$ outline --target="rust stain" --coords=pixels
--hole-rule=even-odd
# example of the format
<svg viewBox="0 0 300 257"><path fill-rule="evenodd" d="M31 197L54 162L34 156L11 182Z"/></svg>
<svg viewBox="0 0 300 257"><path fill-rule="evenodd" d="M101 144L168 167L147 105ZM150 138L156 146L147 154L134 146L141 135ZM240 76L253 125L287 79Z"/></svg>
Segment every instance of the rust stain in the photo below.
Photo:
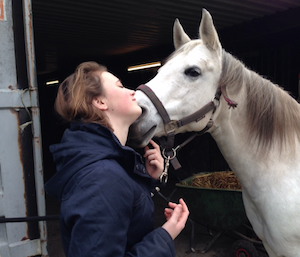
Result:
<svg viewBox="0 0 300 257"><path fill-rule="evenodd" d="M31 85L34 80L33 78L35 77L35 63L34 44L33 28L32 19L32 10L31 1L28 1L28 7L27 5L28 11L28 26L27 24L28 34L29 38L26 40L29 40L29 56L31 63L31 72L27 75L30 77L29 82L30 80L29 87L31 88L35 88L35 85Z"/></svg>
<svg viewBox="0 0 300 257"><path fill-rule="evenodd" d="M29 238L25 236L25 237L22 238L21 241L25 241L29 239Z"/></svg>
<svg viewBox="0 0 300 257"><path fill-rule="evenodd" d="M19 117L18 112L14 110L10 110L10 112L16 116L17 125L18 131L18 141L19 157L20 163L23 170L24 165L22 155L22 147L21 136L21 132L19 128L20 126L20 121ZM27 204L26 197L26 193L24 190L24 194L23 194L26 213L25 215L27 216ZM24 183L25 184L25 181L24 172L22 172L22 179ZM27 231L27 235L29 234L28 227L27 223L26 222ZM26 240L29 238L25 237L21 240ZM24 186L25 189L25 185Z"/></svg>
<svg viewBox="0 0 300 257"><path fill-rule="evenodd" d="M13 90L17 90L17 86L15 85L10 85L9 84L8 89Z"/></svg>
<svg viewBox="0 0 300 257"><path fill-rule="evenodd" d="M17 138L18 143L20 162L23 167L23 162L21 157L22 155L21 138L21 134L19 129L20 123L19 117L18 115L18 111L11 109L10 108L10 112L16 117L16 121L18 130L18 140Z"/></svg>
<svg viewBox="0 0 300 257"><path fill-rule="evenodd" d="M39 137L34 137L34 141L36 142L36 147L40 149L41 148L40 139Z"/></svg>
<svg viewBox="0 0 300 257"><path fill-rule="evenodd" d="M17 123L18 127L20 124L18 118L17 114L18 116L18 111L15 110L15 109L10 109L9 111L14 115L15 115L18 122L17 121L18 125Z"/></svg>
<svg viewBox="0 0 300 257"><path fill-rule="evenodd" d="M39 226L40 241L42 243L40 244L47 243L47 223L48 222L44 221L42 222L42 226Z"/></svg>
<svg viewBox="0 0 300 257"><path fill-rule="evenodd" d="M5 12L4 7L4 0L0 0L0 19L1 21L4 20L4 10Z"/></svg>
<svg viewBox="0 0 300 257"><path fill-rule="evenodd" d="M47 224L44 220L43 225L43 238L47 238ZM46 242L48 241L46 240L42 240ZM42 234L41 231L40 234Z"/></svg>
<svg viewBox="0 0 300 257"><path fill-rule="evenodd" d="M38 113L38 108L34 107L32 107L31 110L33 115L37 115Z"/></svg>

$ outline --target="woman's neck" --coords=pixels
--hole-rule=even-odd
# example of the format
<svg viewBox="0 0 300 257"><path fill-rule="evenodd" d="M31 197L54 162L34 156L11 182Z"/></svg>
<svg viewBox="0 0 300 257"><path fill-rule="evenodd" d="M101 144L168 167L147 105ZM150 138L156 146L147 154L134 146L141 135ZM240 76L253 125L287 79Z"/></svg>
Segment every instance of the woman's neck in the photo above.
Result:
<svg viewBox="0 0 300 257"><path fill-rule="evenodd" d="M123 146L126 144L128 136L129 129L129 125L122 123L111 122L111 125L113 129L113 132Z"/></svg>
<svg viewBox="0 0 300 257"><path fill-rule="evenodd" d="M119 140L122 146L123 144L123 147L126 143L128 135L128 128L126 133L124 130L125 129L119 130L115 130L115 128L113 132Z"/></svg>

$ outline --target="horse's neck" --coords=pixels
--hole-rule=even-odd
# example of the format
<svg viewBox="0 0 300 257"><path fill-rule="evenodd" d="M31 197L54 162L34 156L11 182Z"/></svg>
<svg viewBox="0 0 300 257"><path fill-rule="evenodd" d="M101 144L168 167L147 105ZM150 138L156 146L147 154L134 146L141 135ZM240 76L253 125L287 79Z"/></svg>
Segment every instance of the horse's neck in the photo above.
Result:
<svg viewBox="0 0 300 257"><path fill-rule="evenodd" d="M244 185L249 183L250 185L262 168L261 165L268 165L266 164L261 164L259 159L260 157L257 153L257 140L248 141L246 114L247 116L246 105L247 91L245 86L241 82L239 92L233 96L233 100L239 104L236 108L229 108L227 101L222 96L219 108L216 113L215 128L211 134L218 146L222 154L232 170L238 175L240 179L245 181ZM253 170L253 173L248 171Z"/></svg>
<svg viewBox="0 0 300 257"><path fill-rule="evenodd" d="M242 117L246 114L242 111L239 111L240 105L235 110L231 110L232 113L225 117L224 116L217 120L215 122L216 129L211 133L212 136L216 142L222 154L229 165L233 170L243 170L249 166L252 165L251 162L254 158L248 158L255 155L255 150L247 143L247 139L245 123Z"/></svg>
<svg viewBox="0 0 300 257"><path fill-rule="evenodd" d="M293 154L299 150L299 141L295 137L295 147L285 147L283 151L276 137L268 149L262 150L267 154L263 159L259 151L259 139L255 135L249 139L247 124L246 120L247 116L246 107L246 90L244 87L238 94L234 96L234 100L238 102L237 108L233 109L228 109L227 103L222 96L221 103L215 117L215 128L211 133L225 159L231 168L238 176L241 180L244 186L252 186L253 181L257 181L257 177L265 176L267 172L288 172L288 167L293 167L293 169L298 169L296 166L300 163L299 156Z"/></svg>

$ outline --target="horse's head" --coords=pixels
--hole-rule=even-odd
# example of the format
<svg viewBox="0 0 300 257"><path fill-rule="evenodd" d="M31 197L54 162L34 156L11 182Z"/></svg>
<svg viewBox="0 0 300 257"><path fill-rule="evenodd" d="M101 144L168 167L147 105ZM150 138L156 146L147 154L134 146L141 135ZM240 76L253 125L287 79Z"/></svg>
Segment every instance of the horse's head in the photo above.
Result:
<svg viewBox="0 0 300 257"><path fill-rule="evenodd" d="M210 14L207 10L203 10L201 23L199 29L200 39L192 40L189 37L184 31L178 20L175 21L173 30L175 51L168 60L159 70L157 75L146 84L157 96L168 113L171 120L178 120L195 112L213 99L216 93L221 72L221 66L222 48ZM166 135L163 121L156 108L146 94L137 89L136 96L138 103L142 108L143 113L135 123L131 126L129 140L130 144L139 147L146 145L153 136L160 137ZM189 131L201 131L206 125L211 115L207 114L206 117L196 122L192 122L177 129L175 133L183 133Z"/></svg>

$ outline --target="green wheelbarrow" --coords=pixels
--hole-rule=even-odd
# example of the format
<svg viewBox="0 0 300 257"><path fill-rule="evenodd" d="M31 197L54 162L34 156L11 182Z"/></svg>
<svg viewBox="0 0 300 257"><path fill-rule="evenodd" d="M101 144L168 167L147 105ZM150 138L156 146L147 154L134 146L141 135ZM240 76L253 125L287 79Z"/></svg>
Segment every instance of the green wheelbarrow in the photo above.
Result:
<svg viewBox="0 0 300 257"><path fill-rule="evenodd" d="M240 257L244 256L253 257L257 257L259 256L255 246L262 247L262 243L256 236L251 227L246 215L243 203L241 190L221 189L208 188L192 186L190 185L195 176L210 174L207 172L201 172L178 183L176 185L188 206L190 213L189 221L192 223L191 246L189 252L199 252L195 250L193 246L194 242L194 222L206 226L211 232L211 229L218 231L213 237L212 239L204 249L200 251L202 253L207 252L213 244L220 236L224 232L232 232L241 239L232 244L230 256ZM251 237L245 235L237 229L243 227L250 231Z"/></svg>

